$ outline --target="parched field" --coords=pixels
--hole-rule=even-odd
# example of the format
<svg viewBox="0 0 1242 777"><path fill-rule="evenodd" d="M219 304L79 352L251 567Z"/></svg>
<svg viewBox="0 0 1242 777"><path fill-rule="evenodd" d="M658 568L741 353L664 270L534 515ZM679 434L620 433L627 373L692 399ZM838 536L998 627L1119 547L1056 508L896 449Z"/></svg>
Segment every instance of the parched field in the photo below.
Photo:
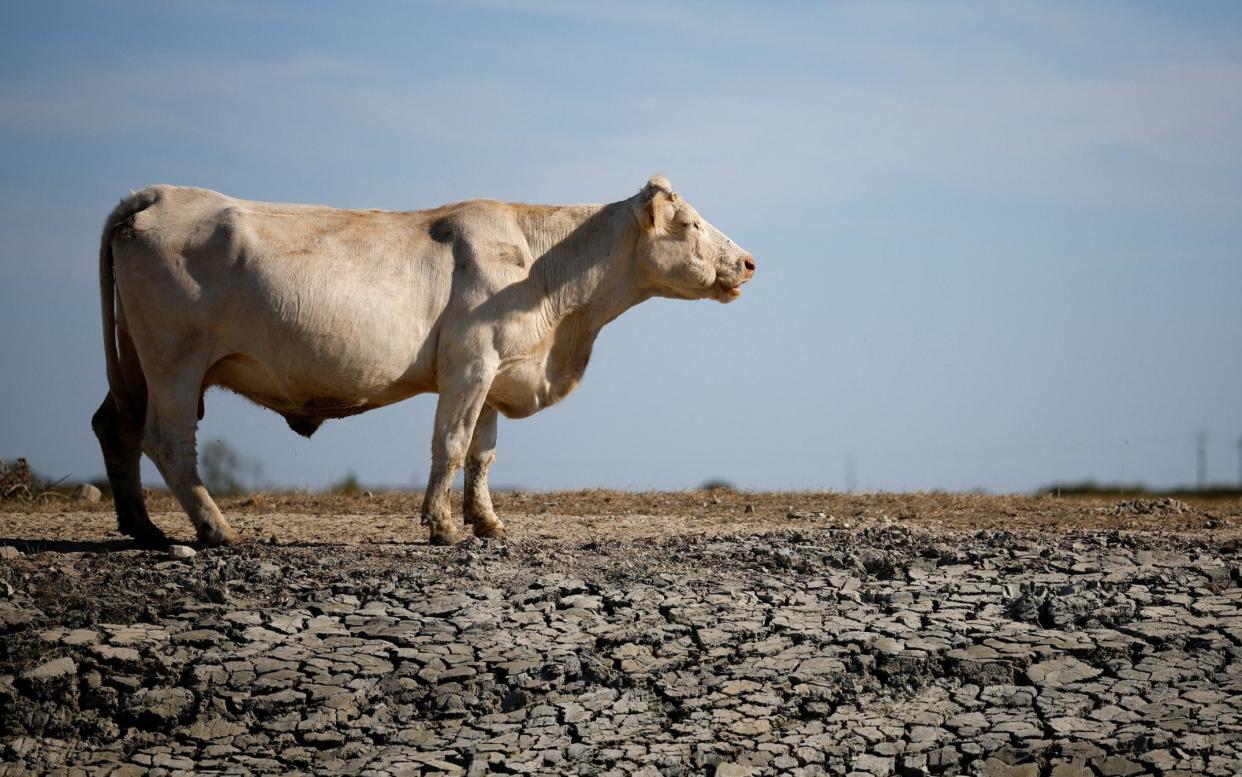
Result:
<svg viewBox="0 0 1242 777"><path fill-rule="evenodd" d="M594 492L496 495L510 539L430 548L417 522L418 494L360 496L261 494L221 504L248 542L179 560L162 551L133 550L113 530L110 505L0 503L0 775L61 771L74 774L683 774L1030 775L1242 775L1242 502L1115 501L963 495L746 494L728 491L637 494ZM187 521L164 496L155 495L155 520L180 542L193 540Z"/></svg>

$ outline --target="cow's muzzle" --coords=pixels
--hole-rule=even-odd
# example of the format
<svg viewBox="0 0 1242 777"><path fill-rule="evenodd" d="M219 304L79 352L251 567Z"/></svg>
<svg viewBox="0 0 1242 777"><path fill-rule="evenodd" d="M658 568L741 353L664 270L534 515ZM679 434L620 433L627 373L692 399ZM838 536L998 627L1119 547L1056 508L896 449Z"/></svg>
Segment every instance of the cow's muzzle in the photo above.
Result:
<svg viewBox="0 0 1242 777"><path fill-rule="evenodd" d="M716 284L722 301L731 301L741 295L741 286L746 283L754 276L756 267L755 261L752 255L747 254L742 257L730 268L730 272L719 274Z"/></svg>

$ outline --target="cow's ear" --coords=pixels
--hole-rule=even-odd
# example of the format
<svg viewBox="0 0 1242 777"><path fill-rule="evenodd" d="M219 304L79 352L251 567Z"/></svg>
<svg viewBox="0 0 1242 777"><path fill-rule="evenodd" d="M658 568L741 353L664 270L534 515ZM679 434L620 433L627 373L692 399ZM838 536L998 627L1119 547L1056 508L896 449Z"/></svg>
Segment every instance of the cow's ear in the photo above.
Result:
<svg viewBox="0 0 1242 777"><path fill-rule="evenodd" d="M645 226L649 229L663 228L670 221L671 202L670 197L662 192L657 192L645 203Z"/></svg>
<svg viewBox="0 0 1242 777"><path fill-rule="evenodd" d="M659 191L663 192L667 195L673 194L673 189L667 177L658 174L651 177L645 186L644 191L649 194Z"/></svg>
<svg viewBox="0 0 1242 777"><path fill-rule="evenodd" d="M651 178L642 191L643 217L645 226L649 229L662 228L671 216L671 203L675 202L677 196L673 191L667 178L661 175L656 175Z"/></svg>

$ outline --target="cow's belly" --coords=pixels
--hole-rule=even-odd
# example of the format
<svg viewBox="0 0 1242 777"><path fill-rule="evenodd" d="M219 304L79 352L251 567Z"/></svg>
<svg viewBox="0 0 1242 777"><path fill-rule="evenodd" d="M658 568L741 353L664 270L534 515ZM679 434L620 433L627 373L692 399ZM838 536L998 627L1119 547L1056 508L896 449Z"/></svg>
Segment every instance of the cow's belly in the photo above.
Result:
<svg viewBox="0 0 1242 777"><path fill-rule="evenodd" d="M224 386L280 413L328 418L349 415L435 389L433 324L415 310L395 305L389 300L362 300L338 294L324 295L312 300L306 290L300 290L298 305L277 305L264 313L231 317L226 332L216 342L216 359L206 382Z"/></svg>
<svg viewBox="0 0 1242 777"><path fill-rule="evenodd" d="M237 352L219 359L207 374L205 385L225 387L261 405L286 415L326 418L339 418L393 403L417 394L435 390L434 375L415 369L401 370L395 366L391 371L365 370L351 370L348 365L338 365L313 374L300 370L284 372L250 354Z"/></svg>

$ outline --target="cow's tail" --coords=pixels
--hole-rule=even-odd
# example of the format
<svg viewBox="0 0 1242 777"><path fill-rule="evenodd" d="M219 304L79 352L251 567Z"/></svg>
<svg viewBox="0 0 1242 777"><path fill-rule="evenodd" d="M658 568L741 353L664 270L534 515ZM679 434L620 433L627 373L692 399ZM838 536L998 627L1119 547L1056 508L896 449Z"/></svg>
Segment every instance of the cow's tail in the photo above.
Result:
<svg viewBox="0 0 1242 777"><path fill-rule="evenodd" d="M139 408L121 370L118 346L117 316L120 302L116 288L112 244L112 239L116 230L136 214L149 207L159 199L159 191L155 189L144 189L133 194L121 201L108 218L102 231L99 254L99 267L102 327L109 391L122 415L141 427L145 409Z"/></svg>

